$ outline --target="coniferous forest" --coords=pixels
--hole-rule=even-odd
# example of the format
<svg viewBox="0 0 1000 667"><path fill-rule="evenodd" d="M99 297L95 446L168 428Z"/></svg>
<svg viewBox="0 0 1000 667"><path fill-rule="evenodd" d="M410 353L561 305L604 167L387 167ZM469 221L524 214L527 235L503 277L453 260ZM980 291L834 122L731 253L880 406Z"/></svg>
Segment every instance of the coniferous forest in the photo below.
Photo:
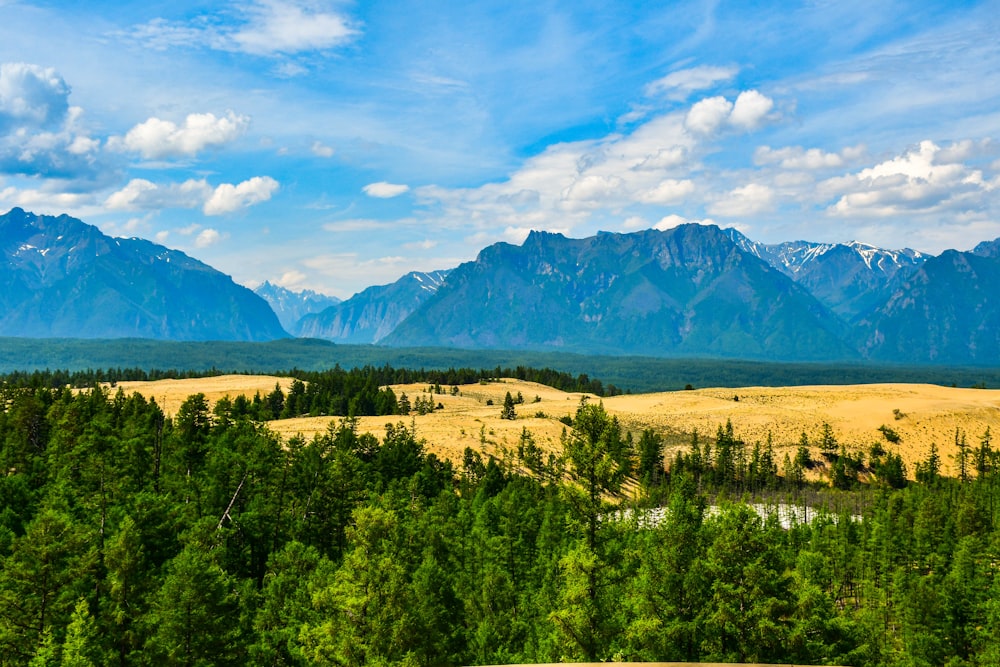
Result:
<svg viewBox="0 0 1000 667"><path fill-rule="evenodd" d="M468 449L460 467L425 453L413 425L389 415L383 438L358 434L347 415L320 437L282 441L269 431L250 400L221 401L211 408L202 394L191 396L171 418L154 401L113 389L74 390L38 382L4 383L0 410L0 665L458 665L590 660L731 661L855 665L1000 665L1000 484L990 434L971 434L959 478L945 478L934 450L910 482L888 454L866 484L858 483L850 456L829 452L834 479L821 485L804 479L805 461L777 461L770 446L747 447L730 424L665 461L658 433L627 434L598 402L581 403L565 434L559 456L542 457L527 430L508 460L495 460ZM750 498L772 505L812 503L808 521L786 521L741 501ZM346 415L357 414L362 402L346 400Z"/></svg>

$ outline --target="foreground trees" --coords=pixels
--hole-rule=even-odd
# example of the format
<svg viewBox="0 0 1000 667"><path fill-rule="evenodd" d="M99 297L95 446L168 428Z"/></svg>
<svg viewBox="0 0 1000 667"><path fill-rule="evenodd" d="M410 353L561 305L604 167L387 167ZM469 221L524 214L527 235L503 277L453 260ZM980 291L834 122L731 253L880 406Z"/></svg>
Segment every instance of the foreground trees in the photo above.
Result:
<svg viewBox="0 0 1000 667"><path fill-rule="evenodd" d="M989 435L981 438L963 479L946 479L933 459L921 468L923 484L882 484L835 493L851 511L810 511L815 520L784 525L722 495L770 489L772 499L797 498L805 482L779 478L771 445L747 447L726 424L713 439L696 440L664 470L657 433L641 433L638 447L601 405L580 405L559 454L543 463L530 434L522 434L523 461L487 459L469 451L461 471L429 454L405 424L390 425L381 439L359 434L347 418L319 437L282 443L233 400L210 409L203 397L192 397L172 420L141 397L37 388L6 392L0 416L0 664L187 665L446 665L577 660L702 660L884 665L990 665L1000 661L1000 539L996 530L1000 488Z"/></svg>

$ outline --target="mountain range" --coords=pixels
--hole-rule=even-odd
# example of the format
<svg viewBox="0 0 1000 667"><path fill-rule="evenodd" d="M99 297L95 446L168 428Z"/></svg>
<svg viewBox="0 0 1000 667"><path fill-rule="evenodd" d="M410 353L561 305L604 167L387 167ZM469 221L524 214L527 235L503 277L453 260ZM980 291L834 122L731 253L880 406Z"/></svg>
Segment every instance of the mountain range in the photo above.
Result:
<svg viewBox="0 0 1000 667"><path fill-rule="evenodd" d="M111 238L90 225L69 216L38 216L15 207L0 219L0 335L24 337L119 338L130 337L179 340L270 340L287 336L274 312L263 299L217 270L178 251L137 238Z"/></svg>
<svg viewBox="0 0 1000 667"><path fill-rule="evenodd" d="M277 316L285 331L294 332L299 322L304 316L321 311L327 308L341 303L341 299L306 289L296 291L265 281L252 290L267 302Z"/></svg>
<svg viewBox="0 0 1000 667"><path fill-rule="evenodd" d="M391 334L400 323L406 319L437 291L449 271L409 272L392 284L367 288L349 299L319 312L304 316L290 329L296 336L320 338L346 343L378 343Z"/></svg>
<svg viewBox="0 0 1000 667"><path fill-rule="evenodd" d="M0 278L0 335L262 340L291 334L346 343L570 352L619 355L702 356L791 361L852 361L1000 365L1000 311L991 288L1000 278L1000 240L983 242L967 253L951 250L935 256L909 249L887 250L860 243L828 244L799 241L775 244L757 243L736 230L691 224L664 231L605 233L578 240L547 232L532 232L522 245L499 243L484 248L475 259L448 271L411 272L392 284L371 287L342 302L311 292L294 292L264 282L254 294L185 254L137 239L112 239L74 218L37 216L15 209L0 218L0 248L6 267Z"/></svg>

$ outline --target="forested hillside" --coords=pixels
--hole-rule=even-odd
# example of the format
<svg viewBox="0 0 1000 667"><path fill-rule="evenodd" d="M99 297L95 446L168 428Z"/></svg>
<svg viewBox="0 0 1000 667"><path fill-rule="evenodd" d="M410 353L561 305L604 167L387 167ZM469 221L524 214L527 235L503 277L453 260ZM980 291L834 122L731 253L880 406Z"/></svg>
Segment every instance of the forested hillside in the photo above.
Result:
<svg viewBox="0 0 1000 667"><path fill-rule="evenodd" d="M894 474L890 455L870 486L856 484L848 457L830 451L828 459L842 468L841 490L810 487L795 472L803 461L778 462L766 445L747 453L728 427L664 464L658 433L627 434L600 405L582 403L567 428L562 454L541 460L528 431L509 460L486 459L470 449L458 468L427 454L406 423L388 424L383 438L356 434L349 418L310 441L282 441L228 400L209 409L202 395L191 396L172 419L154 402L121 392L4 386L0 410L0 664L148 665L483 664L569 660L705 660L857 665L994 665L1000 663L1000 543L996 531L1000 486L990 433L970 437L964 477L945 480L933 450L912 484ZM745 496L796 503L820 499L832 510L810 509L811 522L783 527L776 516L764 520L749 506L723 500Z"/></svg>

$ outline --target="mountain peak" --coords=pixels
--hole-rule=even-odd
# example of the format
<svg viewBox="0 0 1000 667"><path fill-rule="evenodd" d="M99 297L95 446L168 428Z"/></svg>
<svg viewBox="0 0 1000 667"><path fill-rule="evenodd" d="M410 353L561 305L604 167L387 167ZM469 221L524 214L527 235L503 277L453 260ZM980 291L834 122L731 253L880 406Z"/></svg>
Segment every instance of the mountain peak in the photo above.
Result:
<svg viewBox="0 0 1000 667"><path fill-rule="evenodd" d="M6 269L0 273L0 335L35 337L113 338L134 337L186 340L268 340L287 336L265 302L227 276L184 254L142 239L118 239L105 235L96 227L64 214L57 217L33 214L17 208L0 217L0 259Z"/></svg>
<svg viewBox="0 0 1000 667"><path fill-rule="evenodd" d="M972 254L984 257L1000 258L1000 237L991 241L985 241L980 243L972 250Z"/></svg>

